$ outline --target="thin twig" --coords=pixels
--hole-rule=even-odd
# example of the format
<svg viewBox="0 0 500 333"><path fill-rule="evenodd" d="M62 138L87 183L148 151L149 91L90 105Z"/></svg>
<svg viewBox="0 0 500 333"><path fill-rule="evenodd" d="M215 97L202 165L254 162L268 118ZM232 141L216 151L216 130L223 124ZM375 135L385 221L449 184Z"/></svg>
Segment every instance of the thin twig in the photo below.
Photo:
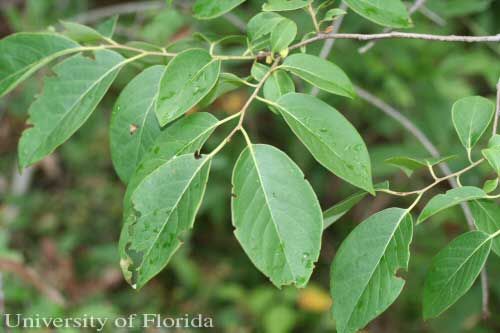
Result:
<svg viewBox="0 0 500 333"><path fill-rule="evenodd" d="M419 8L419 12L428 19L437 25L442 27L447 25L445 24L447 24L446 20L433 11L428 8L427 6L423 5L423 6Z"/></svg>
<svg viewBox="0 0 500 333"><path fill-rule="evenodd" d="M416 12L418 10L425 4L426 0L415 0L414 4L413 4L409 10L409 14L410 16ZM371 41L364 46L360 48L359 48L358 52L362 54L365 53L375 46L376 42L377 41ZM387 33L393 31L393 29L389 28L385 28L382 32Z"/></svg>
<svg viewBox="0 0 500 333"><path fill-rule="evenodd" d="M500 78L497 84L497 91L496 110L494 119L493 132L492 134L494 135L496 134L498 129L498 125L500 114Z"/></svg>
<svg viewBox="0 0 500 333"><path fill-rule="evenodd" d="M447 35L438 35L414 33L399 32L395 31L386 33L372 34L345 33L331 34L322 33L294 45L290 47L290 50L297 49L318 41L332 39L346 39L362 41L370 41L388 39L413 39L430 41L451 42L480 43L491 42L500 42L500 34L488 36L469 36Z"/></svg>
<svg viewBox="0 0 500 333"><path fill-rule="evenodd" d="M55 303L62 306L66 304L65 300L61 293L53 287L45 282L43 278L35 271L31 268L25 266L21 263L8 259L0 258L0 271L13 273L27 283L33 286L42 293Z"/></svg>

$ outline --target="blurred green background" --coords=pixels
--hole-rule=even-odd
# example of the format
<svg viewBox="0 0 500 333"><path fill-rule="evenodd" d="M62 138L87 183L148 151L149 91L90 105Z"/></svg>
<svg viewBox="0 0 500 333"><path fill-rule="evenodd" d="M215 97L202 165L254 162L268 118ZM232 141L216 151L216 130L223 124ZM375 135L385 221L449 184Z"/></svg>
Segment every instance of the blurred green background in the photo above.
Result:
<svg viewBox="0 0 500 333"><path fill-rule="evenodd" d="M321 256L308 287L302 290L292 288L276 289L250 262L234 237L230 220L230 177L233 165L243 146L241 138L237 139L215 160L204 203L190 237L165 270L140 292L132 290L121 277L117 245L121 224L121 210L124 188L112 168L107 131L112 107L120 91L139 70L131 66L123 71L97 111L83 128L54 154L22 175L17 174L16 161L17 143L24 127L29 105L42 87L42 77L51 70L43 70L0 102L0 260L6 313L66 317L86 314L112 318L133 313L156 313L171 317L199 313L213 318L217 332L238 333L335 332L335 324L330 314L329 271L336 249L353 227L371 214L389 206L408 205L406 201L381 195L366 199L324 234ZM359 42L338 40L330 58L345 70L354 82L398 109L424 131L444 155L463 153L451 123L451 105L458 98L476 94L494 98L496 83L500 75L500 45L435 43L403 40L382 41L366 54L358 53ZM166 8L163 1L63 0L0 0L0 36L22 31L57 29L59 20L74 20L94 26L117 11L132 8L131 12L121 15L116 36L117 41L140 40L164 46L174 41L192 36L194 32L222 35L242 33L237 26L257 13L263 1L250 0L227 17L209 21L197 21L190 16L190 1L175 1L175 8ZM491 317L486 321L481 319L481 291L479 283L441 318L425 322L421 318L421 297L424 278L432 258L449 240L468 229L462 211L456 208L437 215L432 222L416 229L406 287L397 301L389 310L367 327L366 332L482 332L500 332L500 259L492 254L487 266L490 279ZM409 178L383 161L398 154L426 158L429 154L400 125L361 99L349 100L324 94L319 96L333 105L355 124L369 146L376 182L388 179L396 190L416 189L431 182L427 174L418 173ZM327 208L356 190L318 165L280 119L257 102L247 120L253 141L273 144L284 150L298 163L317 192L323 207ZM491 35L500 32L500 0L427 0L426 10L439 18L429 19L429 12L416 12L414 31L437 34ZM243 89L225 96L207 109L219 117L239 111L249 92ZM349 12L342 27L343 32L377 33L383 29ZM480 185L489 177L486 165L483 170L467 174L462 183ZM286 14L298 21L302 34L312 30L310 19L303 11ZM234 63L224 70L247 76L250 69L247 63ZM466 166L467 160L457 159L450 163L454 169ZM227 45L223 51L227 53L241 52L239 46ZM219 133L207 143L209 149L224 137ZM319 53L322 43L308 47L310 53ZM308 91L310 87L300 82L299 90ZM108 327L105 332L118 332L116 328ZM149 328L146 332L168 332ZM67 328L59 332L77 332Z"/></svg>

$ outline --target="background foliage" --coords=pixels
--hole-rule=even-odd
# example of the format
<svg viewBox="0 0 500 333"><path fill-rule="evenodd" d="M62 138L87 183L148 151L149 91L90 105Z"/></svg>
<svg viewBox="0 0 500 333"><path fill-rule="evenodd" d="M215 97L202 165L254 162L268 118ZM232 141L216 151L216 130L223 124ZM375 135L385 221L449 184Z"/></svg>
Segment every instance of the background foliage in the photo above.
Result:
<svg viewBox="0 0 500 333"><path fill-rule="evenodd" d="M41 91L41 73L24 83L23 87L0 101L0 208L0 251L4 281L5 305L9 312L58 316L92 313L100 316L147 312L169 314L200 313L213 316L219 332L331 332L335 326L330 314L329 277L330 264L341 242L359 221L389 205L409 205L405 199L396 202L387 196L369 197L324 234L320 258L309 285L303 291L288 287L278 291L255 269L235 239L230 221L230 180L233 167L244 143L239 136L214 160L207 192L197 220L197 226L165 271L139 292L134 291L122 280L116 246L121 226L123 187L111 165L108 132L110 115L118 94L138 71L133 67L128 67L120 73L112 89L84 127L53 155L32 169L32 177L28 192L18 196L19 178L15 176L16 149L33 95ZM330 57L358 84L401 110L424 131L442 152L461 154L462 148L451 123L452 103L465 96L477 95L493 97L500 70L499 45L472 45L399 40L382 41L366 54L358 54L359 41L338 40ZM407 284L397 302L366 329L370 332L497 332L500 328L500 263L497 256L490 256L487 267L491 284L491 318L481 321L481 301L479 284L440 318L423 322L421 318L421 301L424 280L432 257L452 239L467 229L463 214L457 207L433 217L433 221L415 229ZM385 117L375 108L358 99L350 100L325 94L321 98L339 109L358 128L369 148L375 180L390 179L392 186L402 190L420 188L429 183L425 172L416 172L411 178L384 162L386 158L399 155L428 156L416 140L391 119ZM229 35L240 31L225 18L208 21L195 20L184 0L174 9L150 10L120 17L117 40L140 40L163 45L198 31L208 34ZM304 172L318 194L323 207L328 207L355 191L353 187L333 176L319 165L287 128L259 103L247 120L254 142L267 142L288 153ZM79 19L91 24L102 22L94 10L121 2L115 1L30 0L1 2L1 35L20 31L38 31L63 20ZM413 17L417 31L438 34L490 35L500 30L498 1L429 0L427 6L447 22L441 27L418 12ZM239 111L249 94L244 88L219 99L209 110L217 115L228 115ZM381 28L352 13L345 18L342 30L368 33L378 33ZM235 10L234 14L245 22L258 11L263 2L254 0ZM312 30L310 18L304 11L286 13L297 22L301 34ZM486 165L462 178L463 183L480 183L488 169ZM232 71L246 77L251 69L246 65L233 64ZM462 168L468 161L457 159L449 162L453 169ZM224 135L218 132L208 143L212 149ZM318 53L321 47L320 43L308 46L309 53ZM311 87L299 82L298 90L308 91ZM239 52L229 44L225 52ZM434 191L443 191L448 188L444 185Z"/></svg>

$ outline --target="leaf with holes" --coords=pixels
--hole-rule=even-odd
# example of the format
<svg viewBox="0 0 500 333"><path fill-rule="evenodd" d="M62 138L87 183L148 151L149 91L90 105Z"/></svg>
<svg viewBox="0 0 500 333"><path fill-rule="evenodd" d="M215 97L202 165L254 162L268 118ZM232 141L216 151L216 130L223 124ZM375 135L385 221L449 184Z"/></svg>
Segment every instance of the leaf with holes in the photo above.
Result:
<svg viewBox="0 0 500 333"><path fill-rule="evenodd" d="M485 263L491 248L491 241L488 235L480 231L473 231L462 235L455 239L442 250L438 254L433 260L430 270L427 276L424 288L423 305L423 314L425 319L437 317L452 305L468 291L480 273Z"/></svg>
<svg viewBox="0 0 500 333"><path fill-rule="evenodd" d="M293 131L305 145L319 163L341 178L356 186L374 194L371 172L371 161L365 143L355 128L345 117L332 107L324 102L312 96L295 93L291 93L280 98L275 105L278 107L285 120Z"/></svg>
<svg viewBox="0 0 500 333"><path fill-rule="evenodd" d="M114 106L110 127L110 140L112 161L119 176L126 184L136 168L138 163L153 144L162 131L157 120L154 112L158 96L159 84L165 70L165 66L154 66L147 69L132 80L123 90Z"/></svg>
<svg viewBox="0 0 500 333"><path fill-rule="evenodd" d="M70 138L83 124L90 116L109 88L120 70L127 62L123 57L112 51L102 50L95 52L95 59L90 59L79 54L71 57L53 68L56 76L45 79L44 93L31 105L29 111L30 117L28 121L33 127L24 131L19 144L19 163L21 168L35 163L51 153L60 145Z"/></svg>
<svg viewBox="0 0 500 333"><path fill-rule="evenodd" d="M57 58L77 51L81 46L75 42L61 35L49 33L17 33L0 40L0 98L8 93L23 81L43 66Z"/></svg>
<svg viewBox="0 0 500 333"><path fill-rule="evenodd" d="M373 215L356 227L344 241L338 251L333 262L331 272L331 294L334 301L333 312L338 333L354 333L366 326L369 322L387 309L396 300L406 282L395 275L399 269L407 269L410 256L409 249L413 234L412 218L408 211L400 208L390 208Z"/></svg>
<svg viewBox="0 0 500 333"><path fill-rule="evenodd" d="M319 255L323 225L320 206L313 190L301 171L287 155L276 148L266 145L253 145L246 148L239 157L233 172L232 218L236 236L245 251L257 268L268 277L278 287L291 284L302 288L307 284Z"/></svg>
<svg viewBox="0 0 500 333"><path fill-rule="evenodd" d="M121 234L122 254L121 264L124 275L134 288L140 289L166 266L172 256L181 245L183 235L193 227L196 214L201 204L208 179L211 161L208 157L196 158L192 153L172 158L157 168L141 181L131 196L132 208L125 217L125 225Z"/></svg>

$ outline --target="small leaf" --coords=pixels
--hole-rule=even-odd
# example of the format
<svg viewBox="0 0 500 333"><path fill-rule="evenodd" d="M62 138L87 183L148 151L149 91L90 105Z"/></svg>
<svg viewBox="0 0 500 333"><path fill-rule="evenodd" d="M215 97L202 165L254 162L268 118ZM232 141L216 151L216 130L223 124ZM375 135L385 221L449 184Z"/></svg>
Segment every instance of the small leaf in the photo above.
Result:
<svg viewBox="0 0 500 333"><path fill-rule="evenodd" d="M307 6L311 3L312 3L312 0L268 0L268 3L263 4L263 11L287 11L294 10L306 7Z"/></svg>
<svg viewBox="0 0 500 333"><path fill-rule="evenodd" d="M74 52L81 46L73 41L61 35L48 33L17 33L0 40L0 98L8 93L37 70L57 58Z"/></svg>
<svg viewBox="0 0 500 333"><path fill-rule="evenodd" d="M283 69L287 70L300 77L309 83L316 86L321 89L331 93L351 98L355 97L355 94L353 86L346 74L337 66L331 62L323 59L319 57L306 54L295 54L286 58L282 66Z"/></svg>
<svg viewBox="0 0 500 333"><path fill-rule="evenodd" d="M125 225L121 234L122 254L121 266L125 275L134 288L140 289L166 266L172 256L181 245L183 235L193 227L195 217L203 198L210 169L211 160L206 157L197 158L191 154L172 158L142 180L133 193L131 197L133 208L125 218Z"/></svg>
<svg viewBox="0 0 500 333"><path fill-rule="evenodd" d="M486 181L483 186L483 190L488 194L494 191L498 188L499 182L499 178L494 178L496 179L488 180Z"/></svg>
<svg viewBox="0 0 500 333"><path fill-rule="evenodd" d="M330 21L336 18L336 17L345 15L348 13L344 10L339 8L335 8L328 10L325 15L324 18L325 21Z"/></svg>
<svg viewBox="0 0 500 333"><path fill-rule="evenodd" d="M330 284L332 297L334 301L333 314L336 321L337 333L354 333L366 326L369 322L386 310L395 300L402 290L405 283L403 279L395 276L399 269L407 270L410 256L409 247L412 240L413 232L412 218L408 211L400 208L390 208L373 215L356 227L340 246L332 264Z"/></svg>
<svg viewBox="0 0 500 333"><path fill-rule="evenodd" d="M353 10L360 15L373 22L385 26L395 28L409 28L413 26L408 12L404 3L400 0L386 0L382 1L376 0L345 0L345 3Z"/></svg>
<svg viewBox="0 0 500 333"><path fill-rule="evenodd" d="M341 178L356 186L369 192L374 193L371 175L371 161L365 143L355 128L345 117L332 107L324 102L314 97L303 94L291 93L280 98L277 103L284 118L292 130L304 144L319 163Z"/></svg>
<svg viewBox="0 0 500 333"><path fill-rule="evenodd" d="M221 65L220 61L214 60L207 51L200 49L191 49L181 53L177 56L169 63L161 81L159 99L157 104L156 113L161 126L164 126L186 113L205 97L213 88L216 84L218 79Z"/></svg>
<svg viewBox="0 0 500 333"><path fill-rule="evenodd" d="M448 161L457 157L456 155L451 155L453 156L449 156L437 158L432 158L418 159L404 156L392 157L384 161L389 164L390 164L399 168L409 177L416 171L422 169L426 168L429 166L434 166Z"/></svg>
<svg viewBox="0 0 500 333"><path fill-rule="evenodd" d="M51 153L74 134L90 116L107 91L122 67L126 64L126 60L116 52L105 50L95 52L95 59L91 59L78 54L71 57L52 68L56 76L46 78L43 94L31 105L29 112L30 116L28 123L34 126L24 131L19 144L19 162L21 169L35 163Z"/></svg>
<svg viewBox="0 0 500 333"><path fill-rule="evenodd" d="M423 304L423 313L425 319L437 317L446 310L468 291L480 273L490 252L491 242L488 235L480 231L473 231L464 234L455 239L442 250L438 254L433 260L430 271L427 276L424 289Z"/></svg>
<svg viewBox="0 0 500 333"><path fill-rule="evenodd" d="M206 20L215 18L227 13L243 3L246 0L197 0L193 6L194 17Z"/></svg>
<svg viewBox="0 0 500 333"><path fill-rule="evenodd" d="M284 71L280 70L275 70L272 74L264 84L263 92L265 98L271 101L277 101L281 97L289 93L295 92L295 85L293 81L288 74ZM275 107L269 106L270 110L279 115L279 111L274 108Z"/></svg>
<svg viewBox="0 0 500 333"><path fill-rule="evenodd" d="M243 86L242 79L231 73L221 73L217 82L217 83L210 93L203 98L198 105L201 109L210 105L217 99L225 94L235 90Z"/></svg>
<svg viewBox="0 0 500 333"><path fill-rule="evenodd" d="M260 82L265 76L270 69L270 67L260 63L256 62L255 62L252 67L251 70L251 74L254 79L258 82Z"/></svg>
<svg viewBox="0 0 500 333"><path fill-rule="evenodd" d="M118 15L115 15L103 22L96 27L96 31L97 31L103 36L107 38L112 38L115 32L119 17Z"/></svg>
<svg viewBox="0 0 500 333"><path fill-rule="evenodd" d="M274 29L278 23L285 19L284 17L278 14L271 12L262 12L253 17L248 23L247 28L247 33L251 43L265 36L270 34Z"/></svg>
<svg viewBox="0 0 500 333"><path fill-rule="evenodd" d="M278 23L274 28L271 33L271 47L273 52L279 52L287 48L294 41L297 34L297 30L298 30L297 26L295 22L289 19L284 19Z"/></svg>
<svg viewBox="0 0 500 333"><path fill-rule="evenodd" d="M452 110L452 120L461 142L469 153L479 140L487 128L491 121L494 113L494 104L487 99L479 96L461 98L454 104Z"/></svg>
<svg viewBox="0 0 500 333"><path fill-rule="evenodd" d="M464 202L478 199L485 198L487 195L483 190L475 187L469 186L466 186L457 188L448 191L444 194L437 195L430 200L424 208L421 213L416 223L419 224L423 222L432 216L444 210Z"/></svg>
<svg viewBox="0 0 500 333"><path fill-rule="evenodd" d="M183 117L162 131L149 151L144 156L142 160L137 167L128 184L126 193L124 199L124 216L126 216L128 211L131 207L131 199L132 194L143 179L175 156L186 154L193 154L200 149L215 129L217 125L217 118L208 113L199 112L192 115Z"/></svg>
<svg viewBox="0 0 500 333"><path fill-rule="evenodd" d="M232 214L236 237L256 267L266 275L278 287L291 284L302 288L307 284L319 255L323 225L320 206L313 190L298 167L286 154L275 148L267 145L252 145L244 150L236 163L233 174Z"/></svg>
<svg viewBox="0 0 500 333"><path fill-rule="evenodd" d="M482 152L483 155L493 169L497 174L499 177L500 175L500 146L496 146L492 148L483 149Z"/></svg>
<svg viewBox="0 0 500 333"><path fill-rule="evenodd" d="M479 230L487 234L491 235L500 230L500 206L496 202L487 200L475 200L470 203L471 211L474 218L475 224ZM497 237L492 240L492 249L494 253L500 256L500 238Z"/></svg>
<svg viewBox="0 0 500 333"><path fill-rule="evenodd" d="M161 128L159 125L154 112L158 96L159 84L165 70L165 66L158 66L148 68L136 77L124 88L116 102L112 113L110 128L110 141L112 160L116 171L123 182L127 183L143 156L151 147L161 132ZM136 129L134 132L130 131L131 126Z"/></svg>
<svg viewBox="0 0 500 333"><path fill-rule="evenodd" d="M73 40L80 43L87 43L99 41L104 39L105 37L100 33L94 29L90 27L78 23L63 21L60 22L65 29L64 34Z"/></svg>
<svg viewBox="0 0 500 333"><path fill-rule="evenodd" d="M359 191L325 211L323 213L324 225L324 229L326 229L339 220L347 213L356 205L364 199L368 194L366 191ZM377 184L374 186L375 190L389 189L389 185L388 181L383 183Z"/></svg>

